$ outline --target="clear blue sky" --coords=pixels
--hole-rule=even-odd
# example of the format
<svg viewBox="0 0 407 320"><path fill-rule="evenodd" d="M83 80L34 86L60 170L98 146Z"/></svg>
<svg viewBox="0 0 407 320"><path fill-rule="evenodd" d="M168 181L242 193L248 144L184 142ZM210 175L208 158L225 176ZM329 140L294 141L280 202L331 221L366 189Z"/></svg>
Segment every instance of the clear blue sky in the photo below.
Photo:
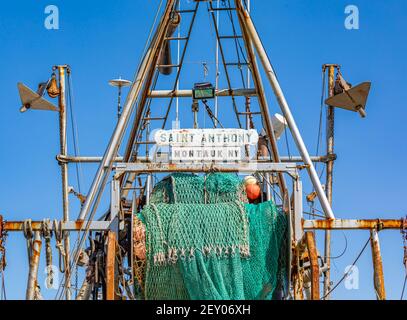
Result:
<svg viewBox="0 0 407 320"><path fill-rule="evenodd" d="M339 63L348 81L355 83L370 80L373 84L367 107L368 117L363 120L356 114L340 110L336 114L336 149L338 160L335 165L334 196L334 213L341 218L402 218L406 213L405 195L407 175L402 162L407 156L405 141L407 132L405 127L407 92L405 88L406 60L407 2L400 0L377 1L357 0L348 1L336 0L290 0L268 1L252 0L254 20L274 65L293 112L310 152L314 152L317 138L321 88L321 64L326 63ZM61 217L60 172L54 156L58 153L57 114L49 112L28 112L23 115L19 113L19 97L15 83L22 81L34 88L50 75L51 65L68 64L72 67L76 114L81 155L102 155L116 121L116 91L106 84L109 79L119 76L132 79L142 53L143 47L159 1L124 0L120 1L72 1L16 0L2 3L0 13L0 147L0 212L9 220L56 218ZM399 299L404 278L401 234L397 231L383 231L380 235L383 254L386 287L389 299ZM10 234L7 243L8 266L6 270L8 298L24 298L28 270L26 260L25 242L21 234ZM210 79L214 78L212 59L204 55L214 51L213 33L204 4L198 21L202 25L192 32L196 37L186 59L192 69L196 61L208 61ZM340 279L346 266L352 262L369 236L365 231L334 233L333 256L339 255L345 247L344 233L348 239L348 249L342 257L333 261L332 276L334 281ZM347 290L341 284L333 296L339 299L375 299L369 246L358 263L360 274L359 290ZM44 8L50 4L58 5L60 13L60 30L46 30L44 26ZM360 29L351 31L344 29L345 7L350 4L357 5L360 11ZM194 82L203 80L202 66L195 64L195 71L185 74L181 86L186 89ZM84 193L88 189L96 166L85 166L82 184ZM52 298L56 292L43 289L44 297ZM270 99L271 112L278 112L278 106ZM78 210L76 203L72 208L72 217L76 218ZM190 115L190 104L188 100L183 113ZM286 154L284 139L280 141L282 153ZM228 112L223 113L225 124L229 125ZM304 174L306 192L311 190ZM294 146L290 140L290 152L296 154ZM39 278L43 284L43 262ZM72 169L71 184L76 185ZM320 251L324 250L319 237Z"/></svg>

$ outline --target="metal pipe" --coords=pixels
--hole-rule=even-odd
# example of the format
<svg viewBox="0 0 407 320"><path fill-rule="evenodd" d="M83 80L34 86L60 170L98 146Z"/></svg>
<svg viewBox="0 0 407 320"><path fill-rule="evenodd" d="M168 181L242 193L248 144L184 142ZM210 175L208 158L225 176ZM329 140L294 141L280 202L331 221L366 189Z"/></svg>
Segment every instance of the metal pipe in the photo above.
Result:
<svg viewBox="0 0 407 320"><path fill-rule="evenodd" d="M34 300L35 298L35 294L37 286L37 279L39 263L40 256L42 243L39 231L35 231L37 232L34 232L34 239L32 247L32 251L29 268L29 273L26 294L26 300Z"/></svg>
<svg viewBox="0 0 407 320"><path fill-rule="evenodd" d="M304 229L309 230L350 230L355 229L366 230L370 230L378 227L379 226L381 230L390 229L401 230L403 226L403 219L398 220L394 219L382 219L360 220L338 219L334 219L332 220L303 220L302 224Z"/></svg>
<svg viewBox="0 0 407 320"><path fill-rule="evenodd" d="M324 291L325 299L328 300L331 298L329 293L331 290L330 278L331 252L331 233L330 229L325 231L324 248L324 257L325 263L328 267L324 275ZM335 112L334 107L328 106L327 111L327 142L326 140L327 148L327 157L333 156L334 152L334 126ZM333 175L334 159L330 159L326 164L326 186L325 190L328 201L332 208L332 201L333 197L332 193L333 187ZM334 85L335 65L330 65L328 68L328 94L331 98L334 94ZM325 74L327 66L323 65L323 71Z"/></svg>
<svg viewBox="0 0 407 320"><path fill-rule="evenodd" d="M58 155L57 160L61 162L76 163L100 163L103 159L102 157L94 156L82 156L78 157L72 156L64 156ZM293 156L289 157L283 156L279 159L284 163L300 163L304 160L299 156ZM323 156L311 156L311 160L314 162L320 162L324 163L327 162L327 157ZM146 157L138 156L136 162L150 162L150 160ZM122 157L116 157L114 160L115 163L122 163L124 158ZM258 158L261 160L270 160L267 158Z"/></svg>
<svg viewBox="0 0 407 320"><path fill-rule="evenodd" d="M377 229L373 229L370 231L371 235L371 243L372 255L374 274L374 284L376 295L378 300L386 300L386 296L384 280L384 276L382 260L379 238Z"/></svg>
<svg viewBox="0 0 407 320"><path fill-rule="evenodd" d="M146 198L146 205L149 205L150 201L150 197L152 186L152 176L153 175L149 174L146 179L146 190L145 194Z"/></svg>
<svg viewBox="0 0 407 320"><path fill-rule="evenodd" d="M103 157L97 156L77 156L79 157L73 156L66 156L58 155L56 159L60 162L77 163L100 163L103 159ZM123 157L116 157L113 162L123 162Z"/></svg>
<svg viewBox="0 0 407 320"><path fill-rule="evenodd" d="M62 222L61 229L65 231L79 231L83 229L83 226L87 224L88 221L78 220L74 221ZM24 231L24 221L4 221L4 232L20 232ZM92 221L89 226L89 229L95 231L100 231L109 230L112 221ZM43 221L31 221L31 227L33 231L43 231ZM54 231L54 226L51 222L47 223L47 227L50 231Z"/></svg>
<svg viewBox="0 0 407 320"><path fill-rule="evenodd" d="M231 172L243 174L243 173L266 172L286 173L295 178L298 177L298 170L296 164L291 164L268 162L248 162L242 163L222 162L214 164L213 162L185 163L179 162L181 163L129 163L119 164L116 168L116 178L121 175L127 172L142 173L153 173L176 172L194 172L199 173L216 171L217 172Z"/></svg>
<svg viewBox="0 0 407 320"><path fill-rule="evenodd" d="M236 0L239 14L244 21L252 41L261 61L279 104L284 116L286 119L295 142L303 160L306 165L313 185L316 191L323 210L327 218L331 219L335 218L333 212L322 186L316 171L300 133L285 97L272 66L254 25L247 11L242 6L241 0Z"/></svg>
<svg viewBox="0 0 407 320"><path fill-rule="evenodd" d="M193 90L154 90L149 93L148 98L169 98L173 97L178 98L189 98L193 97ZM217 89L215 92L215 97L219 97L240 96L257 96L256 90L252 89L231 89L233 90L225 89Z"/></svg>
<svg viewBox="0 0 407 320"><path fill-rule="evenodd" d="M66 87L65 82L65 71L69 72L67 65L57 66L59 74L59 87L60 91L59 100L59 120L60 142L60 153L63 157L67 155L67 125L66 102L66 96L65 91ZM68 180L68 163L59 163L61 168L62 184L63 208L63 222L69 221L69 203ZM64 237L64 249L66 253L64 260L65 266L65 273L68 274L70 273L70 258L70 241L69 234L65 232ZM65 285L66 289L66 299L70 300L71 296L70 287L70 282L66 280Z"/></svg>

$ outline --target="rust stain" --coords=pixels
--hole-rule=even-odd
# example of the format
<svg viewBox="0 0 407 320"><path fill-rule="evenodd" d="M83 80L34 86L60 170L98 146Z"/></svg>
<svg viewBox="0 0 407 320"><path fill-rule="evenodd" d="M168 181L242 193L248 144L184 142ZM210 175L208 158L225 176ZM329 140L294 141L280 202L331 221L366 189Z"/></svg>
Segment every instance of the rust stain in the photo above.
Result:
<svg viewBox="0 0 407 320"><path fill-rule="evenodd" d="M311 299L314 300L319 300L320 298L319 278L319 274L318 255L316 245L314 233L310 232L306 232L305 236L306 238L307 247L308 251L309 259L311 266Z"/></svg>
<svg viewBox="0 0 407 320"><path fill-rule="evenodd" d="M40 256L41 247L42 245L42 241L40 240L34 240L33 243L32 255L32 259L38 260Z"/></svg>
<svg viewBox="0 0 407 320"><path fill-rule="evenodd" d="M76 220L75 223L75 227L77 230L81 230L84 222L84 220Z"/></svg>
<svg viewBox="0 0 407 320"><path fill-rule="evenodd" d="M116 235L113 231L109 231L107 236L107 240L106 261L105 269L106 279L106 300L115 300L116 296L115 292L116 288L115 273L115 267L116 245Z"/></svg>
<svg viewBox="0 0 407 320"><path fill-rule="evenodd" d="M22 221L5 221L4 224L4 230L7 231L22 231L24 222ZM42 222L36 221L34 222L33 220L32 225L32 230L35 231L41 231L42 229Z"/></svg>
<svg viewBox="0 0 407 320"><path fill-rule="evenodd" d="M380 250L380 247L377 236L377 232L371 230L371 243L372 255L374 274L374 285L376 290L377 300L386 300L386 293L384 283L384 273L383 269L382 258Z"/></svg>
<svg viewBox="0 0 407 320"><path fill-rule="evenodd" d="M401 229L403 225L403 221L395 219L385 219L351 220L327 219L325 220L312 220L313 228L314 229L328 230L333 229L373 229L377 228L382 229Z"/></svg>

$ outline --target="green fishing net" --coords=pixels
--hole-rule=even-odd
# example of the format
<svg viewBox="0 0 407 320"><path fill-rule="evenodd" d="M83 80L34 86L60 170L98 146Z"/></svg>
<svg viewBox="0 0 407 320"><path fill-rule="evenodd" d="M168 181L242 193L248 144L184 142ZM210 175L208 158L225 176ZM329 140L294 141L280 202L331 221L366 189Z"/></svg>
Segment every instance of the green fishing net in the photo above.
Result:
<svg viewBox="0 0 407 320"><path fill-rule="evenodd" d="M285 249L287 240L287 219L271 201L256 205L248 203L241 180L236 175L228 174L215 173L204 176L185 174L172 174L157 184L152 193L149 204L145 206L140 216L146 228L146 262L143 293L143 299L182 300L186 299L235 300L273 299L277 287L285 283L286 269Z"/></svg>

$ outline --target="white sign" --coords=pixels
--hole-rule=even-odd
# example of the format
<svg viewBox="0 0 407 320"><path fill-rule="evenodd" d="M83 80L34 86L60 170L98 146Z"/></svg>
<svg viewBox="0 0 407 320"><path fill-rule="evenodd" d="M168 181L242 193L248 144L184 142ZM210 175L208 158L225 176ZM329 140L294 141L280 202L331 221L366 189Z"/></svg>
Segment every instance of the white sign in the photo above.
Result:
<svg viewBox="0 0 407 320"><path fill-rule="evenodd" d="M177 161L197 161L201 160L224 161L236 161L241 160L242 156L242 151L240 147L189 147L191 148L183 147L173 147L171 151L172 160Z"/></svg>
<svg viewBox="0 0 407 320"><path fill-rule="evenodd" d="M171 148L171 160L176 161L240 161L244 156L245 146L253 146L257 145L259 137L257 131L253 129L249 130L239 129L178 129L174 130L158 130L154 135L154 139L158 147L163 147L167 146Z"/></svg>
<svg viewBox="0 0 407 320"><path fill-rule="evenodd" d="M178 129L176 130L159 130L154 134L154 139L157 144L161 146L228 146L232 147L233 146L256 145L259 137L257 131L253 129L249 130L239 129Z"/></svg>

